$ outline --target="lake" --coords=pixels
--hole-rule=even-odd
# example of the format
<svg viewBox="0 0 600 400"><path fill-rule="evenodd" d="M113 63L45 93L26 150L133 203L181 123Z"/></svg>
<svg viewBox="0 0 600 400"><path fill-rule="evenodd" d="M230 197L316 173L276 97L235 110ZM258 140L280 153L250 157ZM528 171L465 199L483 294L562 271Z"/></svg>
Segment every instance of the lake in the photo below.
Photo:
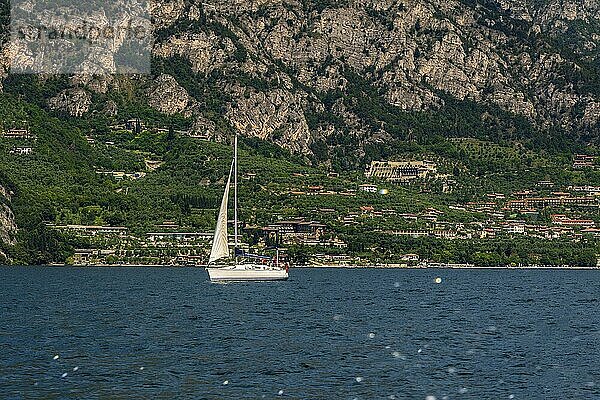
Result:
<svg viewBox="0 0 600 400"><path fill-rule="evenodd" d="M146 398L232 399L236 398L359 399L580 399L600 397L600 314L599 309L600 271L499 270L291 269L288 282L229 284L210 284L203 269L81 268L1 268L0 295L0 399L104 398L119 399Z"/></svg>

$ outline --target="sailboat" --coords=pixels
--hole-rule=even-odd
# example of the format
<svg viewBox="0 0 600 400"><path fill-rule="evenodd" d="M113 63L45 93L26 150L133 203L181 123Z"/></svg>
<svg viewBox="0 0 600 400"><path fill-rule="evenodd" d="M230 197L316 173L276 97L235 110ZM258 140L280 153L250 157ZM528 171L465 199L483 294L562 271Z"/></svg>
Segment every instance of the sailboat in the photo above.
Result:
<svg viewBox="0 0 600 400"><path fill-rule="evenodd" d="M238 172L238 139L237 134L234 141L234 155L218 216L207 270L211 282L271 281L287 280L289 276L287 263L284 267L280 262L278 251L275 261L270 258L242 253L238 247L238 210L237 197L238 182L237 178ZM232 176L234 181L234 248L233 257L230 253L228 237L228 202Z"/></svg>

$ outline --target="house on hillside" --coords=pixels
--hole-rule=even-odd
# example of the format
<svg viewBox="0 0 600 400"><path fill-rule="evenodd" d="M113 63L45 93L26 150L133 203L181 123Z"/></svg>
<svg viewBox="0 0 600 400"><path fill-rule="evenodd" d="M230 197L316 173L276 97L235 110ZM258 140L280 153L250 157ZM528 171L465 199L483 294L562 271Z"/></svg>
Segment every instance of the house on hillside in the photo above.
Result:
<svg viewBox="0 0 600 400"><path fill-rule="evenodd" d="M9 129L5 131L0 131L0 138L30 140L35 139L35 136L30 132L29 128L12 128L14 129Z"/></svg>
<svg viewBox="0 0 600 400"><path fill-rule="evenodd" d="M390 182L401 183L405 183L417 179L424 179L428 177L435 176L437 173L437 166L435 162L424 160L426 161L406 161L400 162L378 161L373 161L367 168L365 175L368 178L376 178L386 180Z"/></svg>
<svg viewBox="0 0 600 400"><path fill-rule="evenodd" d="M371 193L377 193L378 189L379 188L375 185L371 184L363 184L359 186L359 190L364 192Z"/></svg>
<svg viewBox="0 0 600 400"><path fill-rule="evenodd" d="M32 147L13 147L9 152L10 154L19 155L30 155L34 152Z"/></svg>
<svg viewBox="0 0 600 400"><path fill-rule="evenodd" d="M585 155L581 154L576 154L573 160L573 168L576 169L594 168L595 167L596 157L594 156Z"/></svg>

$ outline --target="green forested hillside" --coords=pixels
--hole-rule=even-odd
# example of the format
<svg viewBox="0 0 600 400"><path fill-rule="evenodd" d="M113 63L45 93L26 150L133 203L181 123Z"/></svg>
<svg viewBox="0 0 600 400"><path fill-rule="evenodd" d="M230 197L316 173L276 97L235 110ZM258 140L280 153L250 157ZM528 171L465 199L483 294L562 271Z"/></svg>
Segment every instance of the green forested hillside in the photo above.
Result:
<svg viewBox="0 0 600 400"><path fill-rule="evenodd" d="M534 188L538 181L549 180L562 187L570 185L600 185L600 174L594 170L575 171L568 168L572 156L568 149L536 149L534 144L510 139L489 141L479 138L456 140L440 139L424 143L410 142L387 153L385 147L371 158L411 159L426 158L437 160L441 172L452 177L454 188L450 193L441 191L442 181L427 181L407 186L371 181L389 190L385 195L357 191L358 185L368 181L360 169L340 169L341 174L332 175L328 169L312 166L310 161L259 139L243 138L240 147L240 175L253 178L240 180L241 218L246 226L264 226L281 219L301 217L326 223L328 235L348 243L347 249L330 251L364 257L373 261L393 261L404 253L416 253L427 260L465 262L489 265L530 262L591 264L595 262L596 243L588 240L575 245L569 240L549 242L543 239L504 237L485 241L477 239L446 240L434 237L418 238L395 236L390 233L401 229L415 230L432 228L428 221L413 223L398 215L423 213L429 209L439 210L446 222L455 224L490 223L484 214L457 209L453 205L486 200L486 193L503 193L509 196L512 192ZM13 262L33 264L63 262L72 255L73 249L89 246L84 239L61 234L47 225L99 225L128 227L135 236L150 232L165 221L171 221L189 230L203 232L212 230L225 179L232 157L232 145L190 138L173 130L135 132L93 128L100 120L70 122L10 95L0 98L3 121L27 121L35 138L32 155L9 154L15 139L0 139L0 169L3 186L12 188L14 194L11 204L19 227L18 244L8 250ZM143 171L147 174L138 180L115 180L96 171ZM393 210L393 214L380 217L362 209L367 206L377 210ZM316 249L291 248L301 260ZM159 160L162 164L157 170L147 170L144 160ZM343 223L345 216L355 214L353 224ZM246 232L248 242L256 240L250 230ZM94 139L88 144L85 135Z"/></svg>

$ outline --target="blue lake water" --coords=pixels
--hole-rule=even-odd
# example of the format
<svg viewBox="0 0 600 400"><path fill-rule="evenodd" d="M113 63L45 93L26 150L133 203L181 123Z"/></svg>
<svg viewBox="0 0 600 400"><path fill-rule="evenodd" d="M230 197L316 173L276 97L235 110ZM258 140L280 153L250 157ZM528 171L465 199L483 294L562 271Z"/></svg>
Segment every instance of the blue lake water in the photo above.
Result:
<svg viewBox="0 0 600 400"><path fill-rule="evenodd" d="M338 399L446 399L600 399L600 317L599 313L600 271L447 270L371 270L293 269L288 282L216 285L209 283L202 269L125 269L1 268L0 289L0 399L74 398L101 399L159 398L222 399L247 398ZM442 277L442 284L434 284L435 277Z"/></svg>

